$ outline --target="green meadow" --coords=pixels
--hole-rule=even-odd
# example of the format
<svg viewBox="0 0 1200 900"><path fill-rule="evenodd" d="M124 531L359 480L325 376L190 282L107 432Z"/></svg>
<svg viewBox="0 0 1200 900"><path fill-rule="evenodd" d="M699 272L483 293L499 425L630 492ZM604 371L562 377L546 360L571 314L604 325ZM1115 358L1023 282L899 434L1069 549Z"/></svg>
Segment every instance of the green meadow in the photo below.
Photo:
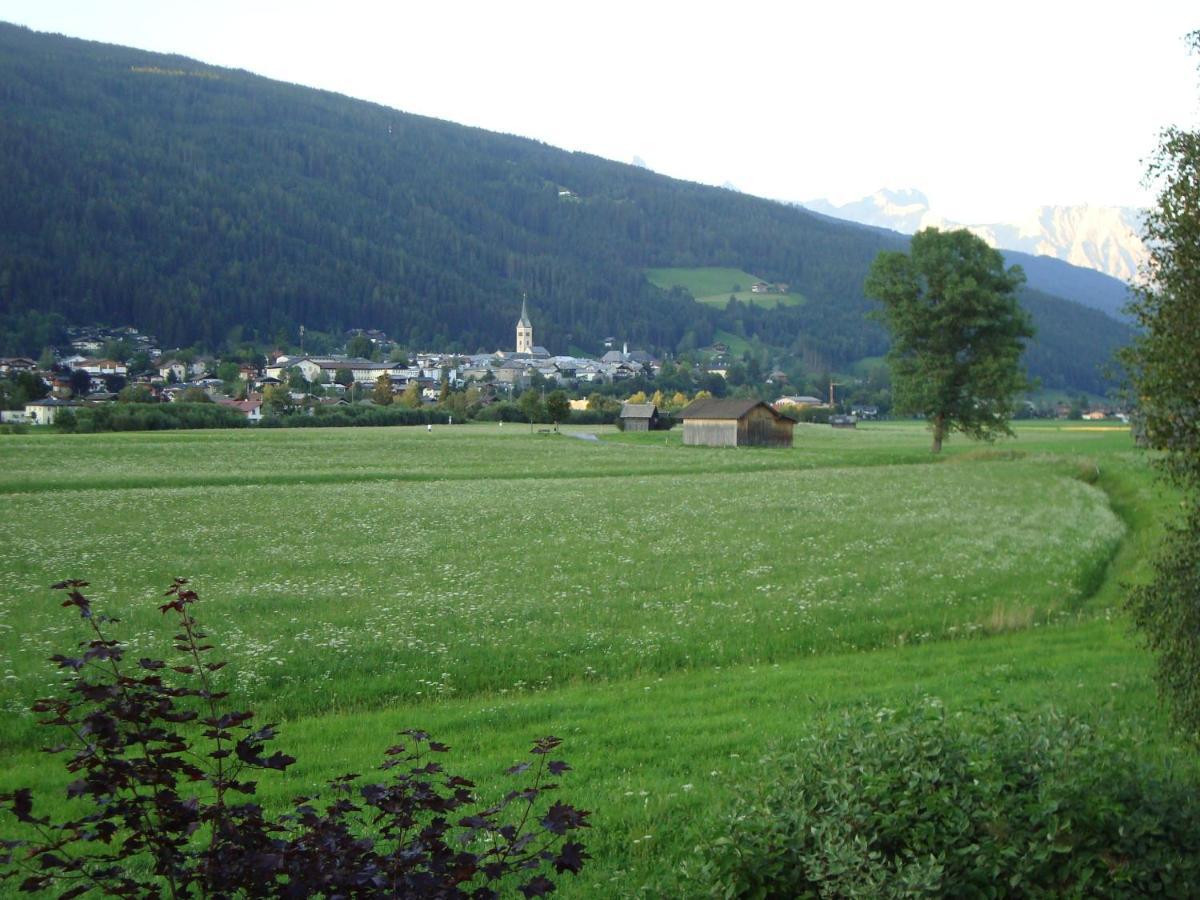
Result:
<svg viewBox="0 0 1200 900"><path fill-rule="evenodd" d="M849 431L801 424L792 450L683 448L678 431L583 440L511 425L219 432L5 436L0 441L0 749L6 760L0 790L26 784L53 793L63 776L37 749L45 739L27 709L32 700L58 690L47 656L71 648L82 632L46 586L64 578L85 578L98 608L117 616L137 655L164 652L169 635L155 604L174 576L189 577L202 598L196 613L230 665L221 673L236 702L281 725L280 747L301 760L286 776L260 785L268 803L279 803L345 771L368 771L399 729L420 726L455 748L447 764L478 780L485 795L504 791L503 768L520 758L533 738L552 732L565 739L565 797L595 811L585 874L559 882L565 896L654 895L702 841L720 837L721 817L740 780L754 777L762 759L830 711L861 703L892 707L933 695L955 710L984 705L1085 714L1102 730L1136 735L1145 753L1186 763L1155 701L1150 662L1121 615L1122 582L1139 578L1171 503L1125 429L1061 424L1022 426L1016 439L988 447L957 439L935 460L921 425L880 423Z"/></svg>
<svg viewBox="0 0 1200 900"><path fill-rule="evenodd" d="M681 286L698 302L706 305L724 307L732 295L744 303L752 303L768 309L778 306L791 306L803 304L806 300L800 293L755 293L749 288L763 279L738 269L715 267L693 268L657 268L645 270L648 280L657 287L666 290Z"/></svg>

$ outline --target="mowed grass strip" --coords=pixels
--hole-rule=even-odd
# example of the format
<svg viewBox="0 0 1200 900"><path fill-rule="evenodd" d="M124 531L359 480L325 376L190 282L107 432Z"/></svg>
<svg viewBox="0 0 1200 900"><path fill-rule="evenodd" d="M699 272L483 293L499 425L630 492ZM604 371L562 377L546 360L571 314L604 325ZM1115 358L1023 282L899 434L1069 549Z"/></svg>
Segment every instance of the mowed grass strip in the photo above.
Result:
<svg viewBox="0 0 1200 900"><path fill-rule="evenodd" d="M723 836L722 816L741 781L765 776L771 754L802 735L819 718L855 704L893 708L936 696L952 714L981 705L1032 712L1049 709L1086 717L1103 733L1136 735L1146 755L1195 769L1194 755L1169 740L1155 700L1148 655L1132 646L1126 622L1101 620L1041 627L983 639L826 656L771 665L745 665L638 678L519 696L450 699L436 706L403 704L375 712L333 713L283 721L277 746L300 760L285 776L260 779L260 796L270 808L283 809L291 797L318 790L327 779L344 772L372 773L399 730L418 726L454 747L442 761L452 771L475 779L484 798L495 798L511 784L499 773L525 756L532 739L548 733L565 738L559 755L574 766L563 778L563 797L596 813L586 841L593 858L580 879L561 878L560 891L566 897L662 896L662 878L691 856L697 843ZM68 777L43 754L25 750L10 754L0 775L0 790L32 785L44 810L73 808L61 798Z"/></svg>
<svg viewBox="0 0 1200 900"><path fill-rule="evenodd" d="M929 437L920 423L866 423L854 430L837 430L821 425L797 424L792 450L682 447L682 429L644 435L620 434L612 427L563 428L561 434L537 434L527 423L436 426L432 432L412 427L300 429L262 429L68 435L45 433L0 437L0 494L149 487L321 484L395 480L420 481L519 478L623 477L628 475L744 472L938 462L949 458L1042 453L1139 457L1125 428L1021 424L1018 439L991 448L960 439L952 440L940 458L929 455ZM600 433L601 442L575 441L566 435L573 431Z"/></svg>
<svg viewBox="0 0 1200 900"><path fill-rule="evenodd" d="M613 427L585 429L605 437L599 442L572 440L567 426L558 434L537 433L528 424L509 423L459 426L373 428L273 429L75 435L35 434L0 439L0 493L34 493L69 490L238 485L336 484L357 481L401 480L410 481L585 477L621 477L629 475L770 471L836 465L874 465L886 462L929 462L919 428L885 431L836 432L825 426L798 426L796 447L787 452L756 450L734 453L722 449L682 447L680 430L649 435L634 450Z"/></svg>
<svg viewBox="0 0 1200 900"><path fill-rule="evenodd" d="M273 718L443 700L454 696L523 694L567 684L751 662L767 664L804 656L921 642L1022 627L1071 613L1093 588L1124 532L1102 493L1072 476L1072 467L1025 461L976 461L969 464L586 478L489 479L482 459L475 480L92 490L9 495L0 529L0 648L9 747L31 741L24 707L54 686L42 661L61 648L71 627L44 586L65 577L88 578L99 604L128 622L135 653L153 654L162 645L155 598L174 576L189 576L205 600L205 623L231 659L229 688ZM410 464L438 466L437 443L417 443ZM699 451L694 458L719 462L770 455ZM562 451L588 461L593 447L571 440ZM635 453L654 449L633 444L611 449Z"/></svg>

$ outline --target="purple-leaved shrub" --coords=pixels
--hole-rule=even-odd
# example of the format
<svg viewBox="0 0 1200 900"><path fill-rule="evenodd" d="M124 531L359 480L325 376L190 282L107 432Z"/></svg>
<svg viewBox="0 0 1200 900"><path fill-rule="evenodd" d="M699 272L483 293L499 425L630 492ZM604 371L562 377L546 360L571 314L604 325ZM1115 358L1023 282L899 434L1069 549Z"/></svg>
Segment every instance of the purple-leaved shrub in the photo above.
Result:
<svg viewBox="0 0 1200 900"><path fill-rule="evenodd" d="M276 738L275 725L254 723L254 713L226 708L227 695L212 678L226 663L210 659L214 648L190 611L199 596L178 578L167 592L161 611L175 618L174 648L182 657L173 664L159 659L127 660L125 646L108 632L117 621L96 612L82 592L86 581L65 581L53 586L67 594L62 606L77 609L90 632L77 655L51 658L71 678L66 697L38 700L33 708L44 725L63 731L70 739L48 751L67 754L66 767L74 778L66 790L81 812L59 822L36 813L30 789L0 795L0 805L16 818L25 834L0 843L0 880L18 879L21 892L57 889L60 897L77 897L92 891L119 897L385 897L488 898L515 891L532 898L555 890L550 874L578 873L588 856L577 834L588 825L589 812L547 797L558 788L552 780L570 768L552 756L561 741L545 736L532 744L533 761L512 766L507 775L524 779L493 805L479 805L470 780L448 773L434 757L450 749L413 729L385 751L381 781L349 773L330 780L326 797L297 797L288 811L272 816L256 801L256 776L285 770L296 760L267 746Z"/></svg>

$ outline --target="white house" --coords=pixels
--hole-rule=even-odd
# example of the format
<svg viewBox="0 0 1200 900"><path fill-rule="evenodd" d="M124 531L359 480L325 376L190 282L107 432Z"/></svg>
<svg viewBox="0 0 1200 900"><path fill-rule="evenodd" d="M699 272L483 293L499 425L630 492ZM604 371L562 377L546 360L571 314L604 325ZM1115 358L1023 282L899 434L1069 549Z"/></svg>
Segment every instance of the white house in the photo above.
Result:
<svg viewBox="0 0 1200 900"><path fill-rule="evenodd" d="M51 398L46 398L26 404L25 409L29 421L38 425L53 425L59 412L64 408L79 407L81 403Z"/></svg>

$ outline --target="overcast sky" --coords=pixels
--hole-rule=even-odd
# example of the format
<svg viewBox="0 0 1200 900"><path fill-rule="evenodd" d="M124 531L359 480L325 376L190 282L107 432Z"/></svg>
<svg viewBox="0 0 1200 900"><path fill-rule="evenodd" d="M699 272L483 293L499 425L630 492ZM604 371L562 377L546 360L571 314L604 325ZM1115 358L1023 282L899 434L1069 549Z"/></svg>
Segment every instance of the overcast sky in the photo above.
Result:
<svg viewBox="0 0 1200 900"><path fill-rule="evenodd" d="M276 0L0 0L0 19L48 31L186 56L366 99L407 111L516 134L626 162L638 156L657 172L789 201L825 197L844 203L885 187L922 189L936 212L961 222L1016 221L1045 204L1138 205L1148 201L1141 184L1143 162L1163 125L1195 126L1200 108L1199 58L1188 55L1183 36L1200 25L1196 2L1012 2L999 4L863 2L669 2L612 0L387 2Z"/></svg>

